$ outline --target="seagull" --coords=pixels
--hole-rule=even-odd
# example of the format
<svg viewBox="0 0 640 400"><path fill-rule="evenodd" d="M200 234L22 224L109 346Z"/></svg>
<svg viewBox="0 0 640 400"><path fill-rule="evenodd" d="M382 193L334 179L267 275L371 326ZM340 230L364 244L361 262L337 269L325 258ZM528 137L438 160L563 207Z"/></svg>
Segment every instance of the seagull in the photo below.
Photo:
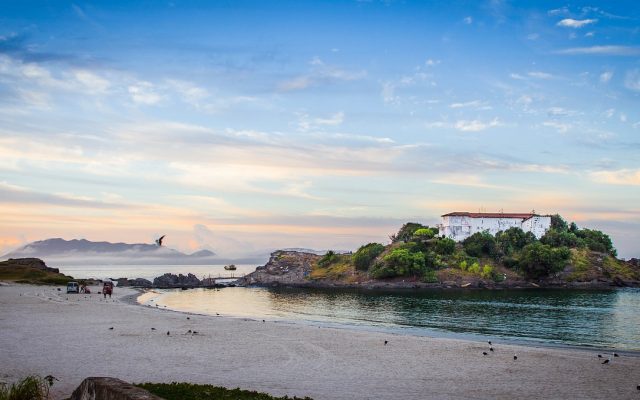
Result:
<svg viewBox="0 0 640 400"><path fill-rule="evenodd" d="M155 242L157 246L161 247L162 245L163 240L166 235L161 236L160 238L156 239L157 240Z"/></svg>
<svg viewBox="0 0 640 400"><path fill-rule="evenodd" d="M607 359L603 361L602 364L607 364L611 361L608 359Z"/></svg>
<svg viewBox="0 0 640 400"><path fill-rule="evenodd" d="M514 355L513 359L516 360L517 360L517 355Z"/></svg>
<svg viewBox="0 0 640 400"><path fill-rule="evenodd" d="M110 327L109 330L113 330L114 328L115 327Z"/></svg>
<svg viewBox="0 0 640 400"><path fill-rule="evenodd" d="M157 330L153 327L151 327L151 330L153 331Z"/></svg>
<svg viewBox="0 0 640 400"><path fill-rule="evenodd" d="M492 353L494 351L493 347L490 347L489 351L490 350Z"/></svg>
<svg viewBox="0 0 640 400"><path fill-rule="evenodd" d="M598 358L602 358L602 355L600 354L598 354Z"/></svg>
<svg viewBox="0 0 640 400"><path fill-rule="evenodd" d="M481 353L485 356L489 354L486 352Z"/></svg>
<svg viewBox="0 0 640 400"><path fill-rule="evenodd" d="M185 318L188 320L191 318L189 317Z"/></svg>
<svg viewBox="0 0 640 400"><path fill-rule="evenodd" d="M171 335L170 334L170 331L167 331L167 336Z"/></svg>
<svg viewBox="0 0 640 400"><path fill-rule="evenodd" d="M194 330L193 332L193 336L194 335L198 334L198 332Z"/></svg>
<svg viewBox="0 0 640 400"><path fill-rule="evenodd" d="M385 340L384 343L384 345L387 345L388 344L388 340Z"/></svg>
<svg viewBox="0 0 640 400"><path fill-rule="evenodd" d="M613 353L614 358L615 357L619 357L620 356L616 353Z"/></svg>
<svg viewBox="0 0 640 400"><path fill-rule="evenodd" d="M492 345L492 343L489 339L488 344L491 345Z"/></svg>

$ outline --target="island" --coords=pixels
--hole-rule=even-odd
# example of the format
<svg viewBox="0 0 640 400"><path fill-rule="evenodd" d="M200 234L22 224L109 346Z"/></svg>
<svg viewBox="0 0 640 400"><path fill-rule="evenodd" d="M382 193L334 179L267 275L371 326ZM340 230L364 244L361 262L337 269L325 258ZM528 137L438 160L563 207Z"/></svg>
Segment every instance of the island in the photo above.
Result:
<svg viewBox="0 0 640 400"><path fill-rule="evenodd" d="M493 234L488 231L477 232L458 242L438 234L438 229L417 223L405 223L396 234L390 236L391 244L370 243L363 245L356 252L342 253L328 251L323 255L306 252L281 250L272 253L268 262L240 280L241 285L270 286L279 285L305 287L387 288L582 288L640 287L640 260L632 259L627 261L619 259L609 236L601 231L581 228L574 223L568 223L558 214L550 216L550 226L540 238L515 226Z"/></svg>

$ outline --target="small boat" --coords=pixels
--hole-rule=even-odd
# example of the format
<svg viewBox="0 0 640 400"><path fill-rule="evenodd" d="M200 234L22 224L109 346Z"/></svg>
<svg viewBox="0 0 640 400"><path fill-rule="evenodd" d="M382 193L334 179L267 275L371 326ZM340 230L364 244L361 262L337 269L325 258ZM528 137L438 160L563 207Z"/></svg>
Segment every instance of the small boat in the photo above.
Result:
<svg viewBox="0 0 640 400"><path fill-rule="evenodd" d="M225 268L223 269L228 270L236 270L236 266L233 264L231 264L223 267Z"/></svg>

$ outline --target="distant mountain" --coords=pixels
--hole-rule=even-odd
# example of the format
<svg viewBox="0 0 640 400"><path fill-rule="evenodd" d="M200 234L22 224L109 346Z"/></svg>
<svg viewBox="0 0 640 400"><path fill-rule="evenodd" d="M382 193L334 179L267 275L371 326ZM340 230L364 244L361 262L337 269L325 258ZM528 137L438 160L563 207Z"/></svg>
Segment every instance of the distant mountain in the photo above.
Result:
<svg viewBox="0 0 640 400"><path fill-rule="evenodd" d="M83 239L66 240L59 238L54 238L30 243L1 257L2 259L15 258L35 257L50 261L71 264L191 264L211 264L224 263L229 260L216 259L216 254L208 250L201 250L191 254L186 254L170 248L153 244L136 244L101 242L94 242Z"/></svg>

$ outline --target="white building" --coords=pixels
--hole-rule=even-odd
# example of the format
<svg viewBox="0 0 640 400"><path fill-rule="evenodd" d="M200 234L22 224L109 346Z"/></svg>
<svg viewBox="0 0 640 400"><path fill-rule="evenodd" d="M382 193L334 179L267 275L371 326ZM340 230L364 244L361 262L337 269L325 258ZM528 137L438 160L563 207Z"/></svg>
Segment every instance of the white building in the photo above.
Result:
<svg viewBox="0 0 640 400"><path fill-rule="evenodd" d="M504 231L512 227L517 227L526 232L532 232L539 240L551 226L551 217L538 215L534 213L481 213L459 212L453 212L442 215L442 223L438 225L439 231L439 235L447 237L459 242L476 233L486 231L493 235L500 231Z"/></svg>

